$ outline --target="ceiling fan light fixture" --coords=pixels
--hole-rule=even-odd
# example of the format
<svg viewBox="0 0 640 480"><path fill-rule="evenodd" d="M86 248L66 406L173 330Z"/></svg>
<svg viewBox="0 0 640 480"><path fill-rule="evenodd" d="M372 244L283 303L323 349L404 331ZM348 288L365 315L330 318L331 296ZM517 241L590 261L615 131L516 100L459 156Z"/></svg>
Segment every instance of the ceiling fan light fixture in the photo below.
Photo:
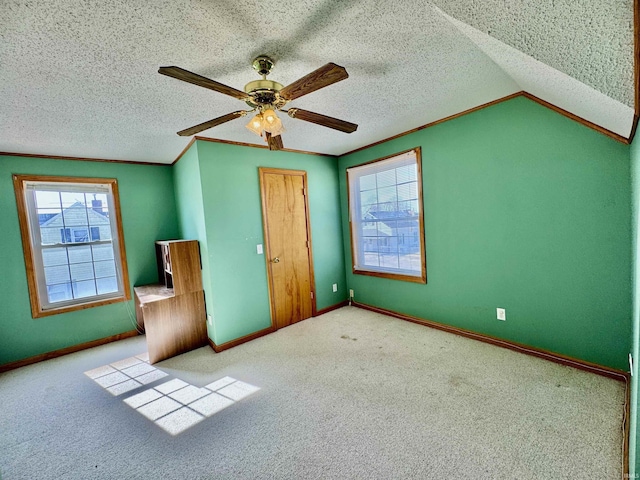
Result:
<svg viewBox="0 0 640 480"><path fill-rule="evenodd" d="M269 132L273 138L274 137L280 135L285 131L285 129L280 120L281 119L277 119L277 122L273 125L268 128L265 128L265 131Z"/></svg>
<svg viewBox="0 0 640 480"><path fill-rule="evenodd" d="M273 125L279 120L275 112L272 108L267 108L269 109L264 110L262 114L263 116L264 122L269 125Z"/></svg>
<svg viewBox="0 0 640 480"><path fill-rule="evenodd" d="M259 113L255 116L254 116L246 126L249 130L253 132L259 136L262 136L263 130L263 117L261 113Z"/></svg>
<svg viewBox="0 0 640 480"><path fill-rule="evenodd" d="M279 135L284 132L284 128L280 119L272 108L268 108L262 112L263 122L263 127L265 131L270 133L272 137Z"/></svg>

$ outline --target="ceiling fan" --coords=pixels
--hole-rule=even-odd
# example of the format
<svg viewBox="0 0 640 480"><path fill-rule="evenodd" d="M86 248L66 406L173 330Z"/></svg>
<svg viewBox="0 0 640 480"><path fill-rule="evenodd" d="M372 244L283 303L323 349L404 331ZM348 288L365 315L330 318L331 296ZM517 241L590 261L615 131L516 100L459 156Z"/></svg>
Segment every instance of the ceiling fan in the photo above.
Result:
<svg viewBox="0 0 640 480"><path fill-rule="evenodd" d="M333 63L328 63L285 87L279 83L266 78L275 64L272 59L263 55L254 59L252 66L263 78L246 84L243 91L238 90L176 66L160 67L158 73L225 94L246 102L253 109L236 111L177 132L180 136L190 136L237 118L256 112L256 114L246 127L265 139L270 150L279 150L283 148L281 134L284 130L281 120L276 116L276 111L286 112L290 117L313 123L347 133L353 133L359 125L332 117L297 108L282 109L288 102L349 77L344 68Z"/></svg>

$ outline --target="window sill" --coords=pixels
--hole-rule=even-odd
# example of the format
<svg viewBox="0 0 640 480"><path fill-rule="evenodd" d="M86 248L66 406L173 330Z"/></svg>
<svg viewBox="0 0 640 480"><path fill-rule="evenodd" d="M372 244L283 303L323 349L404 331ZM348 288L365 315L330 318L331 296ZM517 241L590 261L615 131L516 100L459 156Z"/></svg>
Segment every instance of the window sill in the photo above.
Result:
<svg viewBox="0 0 640 480"><path fill-rule="evenodd" d="M353 273L359 275L363 275L396 280L425 284L427 283L425 273L421 276L415 276L407 275L385 272L379 272L363 270L359 270L353 267Z"/></svg>
<svg viewBox="0 0 640 480"><path fill-rule="evenodd" d="M131 296L127 289L127 292L122 296L106 299L95 301L91 301L84 303L69 305L57 308L52 308L44 310L38 305L32 305L32 318L40 318L65 313L112 304L131 300Z"/></svg>

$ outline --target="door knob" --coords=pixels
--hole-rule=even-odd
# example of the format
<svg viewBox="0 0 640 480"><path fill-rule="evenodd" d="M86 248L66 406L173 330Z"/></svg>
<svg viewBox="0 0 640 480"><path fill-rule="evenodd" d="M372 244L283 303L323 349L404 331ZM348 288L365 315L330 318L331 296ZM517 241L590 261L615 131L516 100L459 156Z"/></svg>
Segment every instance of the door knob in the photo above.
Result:
<svg viewBox="0 0 640 480"><path fill-rule="evenodd" d="M280 261L281 260L277 257L276 257L271 261L274 263L279 263Z"/></svg>

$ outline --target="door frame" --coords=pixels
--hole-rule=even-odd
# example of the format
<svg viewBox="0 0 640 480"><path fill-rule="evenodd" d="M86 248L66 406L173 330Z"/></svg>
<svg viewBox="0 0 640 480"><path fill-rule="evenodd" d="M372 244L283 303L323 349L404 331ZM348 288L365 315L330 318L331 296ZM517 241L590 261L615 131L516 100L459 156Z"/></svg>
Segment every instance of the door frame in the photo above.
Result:
<svg viewBox="0 0 640 480"><path fill-rule="evenodd" d="M303 192L305 208L305 213L308 247L308 256L310 281L312 317L317 316L315 280L310 217L308 185L307 172L303 170L282 169L267 167L258 167L262 210L263 229L265 249L265 259L267 270L269 300L271 324L274 331L278 329L275 320L275 308L273 294L274 289L273 282L271 259L272 258L270 241L269 228L267 216L267 208L264 184L264 179L266 174L290 175L301 176L303 181Z"/></svg>

